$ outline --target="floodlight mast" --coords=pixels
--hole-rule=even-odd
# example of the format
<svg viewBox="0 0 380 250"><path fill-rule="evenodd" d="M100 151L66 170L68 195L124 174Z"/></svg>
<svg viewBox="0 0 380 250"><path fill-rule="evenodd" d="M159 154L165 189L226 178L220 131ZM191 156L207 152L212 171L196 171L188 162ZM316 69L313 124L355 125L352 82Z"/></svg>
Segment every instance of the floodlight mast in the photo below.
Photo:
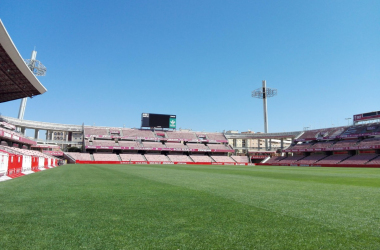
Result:
<svg viewBox="0 0 380 250"><path fill-rule="evenodd" d="M33 50L31 55L31 59L26 59L24 60L27 65L32 72L37 76L45 76L46 74L46 68L40 61L36 60L37 52L38 51ZM27 100L26 96L25 98L22 99L21 102L19 110L18 119L23 120L25 112Z"/></svg>
<svg viewBox="0 0 380 250"><path fill-rule="evenodd" d="M269 88L266 87L266 80L263 80L262 83L262 87L261 89L259 88L253 91L252 92L252 97L256 98L263 99L263 103L264 119L264 132L267 133L268 133L268 123L267 104L267 98L277 95L277 89L273 89ZM268 148L268 141L269 140L265 139L265 146L267 150Z"/></svg>

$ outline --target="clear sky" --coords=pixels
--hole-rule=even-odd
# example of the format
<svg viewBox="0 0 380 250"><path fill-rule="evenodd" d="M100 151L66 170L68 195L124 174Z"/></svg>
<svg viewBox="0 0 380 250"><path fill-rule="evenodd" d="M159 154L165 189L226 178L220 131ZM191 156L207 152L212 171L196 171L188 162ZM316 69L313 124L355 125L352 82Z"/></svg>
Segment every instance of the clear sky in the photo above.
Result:
<svg viewBox="0 0 380 250"><path fill-rule="evenodd" d="M29 58L35 45L38 52L37 57L47 68L47 75L38 79L48 89L47 93L28 100L24 119L59 123L125 127L140 127L142 112L177 115L177 128L188 128L198 131L248 130L263 131L263 101L251 97L251 91L261 86L261 81L265 79L269 87L278 88L278 96L268 100L269 132L297 131L306 126L317 128L348 124L346 118L358 113L380 110L380 1L330 1L206 1L139 1L25 1L1 0L0 17L23 58ZM20 100L0 104L1 115L17 117Z"/></svg>

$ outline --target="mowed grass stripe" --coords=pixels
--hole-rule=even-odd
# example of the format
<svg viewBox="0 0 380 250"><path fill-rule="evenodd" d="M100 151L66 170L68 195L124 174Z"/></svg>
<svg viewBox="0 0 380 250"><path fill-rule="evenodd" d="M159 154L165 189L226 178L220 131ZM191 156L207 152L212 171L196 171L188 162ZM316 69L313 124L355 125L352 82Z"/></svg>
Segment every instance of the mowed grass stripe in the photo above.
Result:
<svg viewBox="0 0 380 250"><path fill-rule="evenodd" d="M339 230L349 230L354 234L368 234L376 237L380 236L379 224L380 212L379 208L380 195L379 188L361 187L346 185L342 181L339 185L314 182L296 181L292 179L281 179L266 177L250 175L246 176L231 174L220 174L217 167L213 173L189 170L182 167L175 169L171 166L158 165L158 166L147 165L145 166L131 166L127 168L113 168L113 170L126 171L131 174L158 181L206 192L253 206L292 217L298 218ZM234 166L228 167L224 168L234 173ZM255 172L255 168L246 166L246 170ZM289 171L293 171L293 167L286 167ZM285 167L277 167L283 170Z"/></svg>
<svg viewBox="0 0 380 250"><path fill-rule="evenodd" d="M246 195L248 200L253 198L253 194L260 196L269 194L263 191L257 193L246 190L246 179L252 180L253 176L246 176L219 174L217 168L215 174L177 169L147 166L97 165L69 165L6 182L0 184L0 249L77 249L81 248L98 249L227 249L325 248L377 248L380 244L376 237L349 229L337 231L329 226L276 212L242 201L242 196ZM231 186L237 186L232 192L221 196L226 190L226 178L230 178ZM273 187L273 194L279 190ZM240 195L236 192L240 186ZM209 186L217 183L221 185Z"/></svg>
<svg viewBox="0 0 380 250"><path fill-rule="evenodd" d="M340 167L332 168L308 167L262 166L248 167L232 166L212 166L208 165L206 166L172 165L159 165L158 168L162 167L167 169L184 170L213 173L238 175L259 177L275 179L281 179L309 182L316 182L330 184L335 184L352 185L368 187L380 187L380 169L376 168L344 168Z"/></svg>

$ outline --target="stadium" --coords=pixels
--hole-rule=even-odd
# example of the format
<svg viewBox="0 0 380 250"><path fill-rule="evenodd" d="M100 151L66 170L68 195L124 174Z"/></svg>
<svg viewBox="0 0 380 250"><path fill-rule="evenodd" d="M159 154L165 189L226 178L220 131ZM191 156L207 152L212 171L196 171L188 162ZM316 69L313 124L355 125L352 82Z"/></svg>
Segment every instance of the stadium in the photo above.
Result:
<svg viewBox="0 0 380 250"><path fill-rule="evenodd" d="M264 100L264 133L230 130L221 132L197 131L177 127L179 117L175 114L142 113L140 127L53 123L49 121L49 115L42 121L24 119L26 100L44 94L47 90L37 77L45 74L46 69L37 59L35 50L30 60L24 60L12 40L2 21L0 19L0 104L20 99L21 104L18 118L0 114L0 215L2 249L257 249L333 249L376 249L380 246L379 213L380 161L380 110L351 115L353 124L315 129L305 128L301 131L268 133L266 99L275 90L266 88L266 84L251 95Z"/></svg>

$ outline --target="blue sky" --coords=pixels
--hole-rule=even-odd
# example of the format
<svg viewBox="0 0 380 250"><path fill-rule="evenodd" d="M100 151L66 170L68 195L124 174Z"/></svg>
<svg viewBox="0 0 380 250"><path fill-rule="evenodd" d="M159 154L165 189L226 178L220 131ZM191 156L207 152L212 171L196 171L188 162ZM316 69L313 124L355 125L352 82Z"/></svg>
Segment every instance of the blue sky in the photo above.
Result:
<svg viewBox="0 0 380 250"><path fill-rule="evenodd" d="M379 90L380 72L380 1L173 1L25 1L3 0L0 9L0 17L23 58L29 58L35 45L38 52L37 58L47 67L47 76L38 78L49 91L28 101L24 119L59 123L125 127L139 127L142 112L170 114L177 114L177 128L188 128L198 131L248 130L263 131L263 113L262 100L251 98L251 91L261 86L261 81L265 79L269 87L278 88L278 96L268 100L269 132L277 132L301 130L306 126L317 128L347 124L346 118L358 113L380 110ZM20 100L0 104L1 115L17 117Z"/></svg>

